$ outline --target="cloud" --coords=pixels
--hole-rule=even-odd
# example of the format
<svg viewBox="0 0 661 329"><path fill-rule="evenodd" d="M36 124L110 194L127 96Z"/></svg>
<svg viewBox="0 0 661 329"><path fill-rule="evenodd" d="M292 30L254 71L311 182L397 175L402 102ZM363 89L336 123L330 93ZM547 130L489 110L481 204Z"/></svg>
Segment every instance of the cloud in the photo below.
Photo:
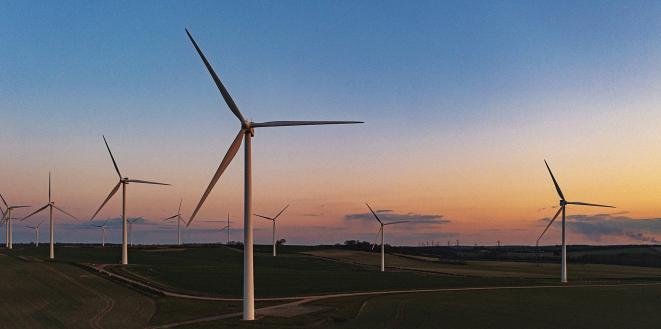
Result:
<svg viewBox="0 0 661 329"><path fill-rule="evenodd" d="M573 215L567 216L568 228L569 231L580 234L593 241L600 241L605 238L622 237L641 242L659 243L660 241L655 237L661 235L661 218L634 218L627 216L623 216L628 212L617 212L619 213L590 215ZM549 217L541 219L544 221L550 221ZM556 223L560 223L557 219Z"/></svg>
<svg viewBox="0 0 661 329"><path fill-rule="evenodd" d="M451 221L444 219L442 215L434 214L419 214L411 212L405 213L397 213L390 209L381 209L375 211L379 216L380 219L385 223L395 221L409 221L413 224L428 224L432 225L449 223ZM373 220L373 215L369 211L364 213L346 214L344 217L345 220Z"/></svg>

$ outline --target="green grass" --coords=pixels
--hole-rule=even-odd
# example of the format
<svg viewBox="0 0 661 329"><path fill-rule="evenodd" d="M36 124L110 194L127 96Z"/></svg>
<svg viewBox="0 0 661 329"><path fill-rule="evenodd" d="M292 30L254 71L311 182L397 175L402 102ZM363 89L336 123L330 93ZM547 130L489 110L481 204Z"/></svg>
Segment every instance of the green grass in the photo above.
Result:
<svg viewBox="0 0 661 329"><path fill-rule="evenodd" d="M558 279L560 271L560 264L502 261L466 261L462 264L452 264L430 261L421 261L422 258L403 257L396 255L386 254L386 265L401 268L464 276L498 278ZM569 277L575 281L618 280L661 280L661 268L653 268L629 266L594 264L575 264L569 263ZM305 252L309 254L334 259L345 262L350 262L375 266L380 266L380 258L378 253L332 249Z"/></svg>
<svg viewBox="0 0 661 329"><path fill-rule="evenodd" d="M321 300L312 304L324 308L293 317L269 316L254 322L242 322L237 318L192 325L187 328L373 328L394 327L435 328L440 325L451 328L509 328L528 327L531 322L535 328L650 327L661 320L654 312L661 306L660 286L647 287L623 287L449 292L352 297ZM45 262L47 247L19 246L12 251L3 250L0 260L0 320L15 327L36 327L67 328L90 327L89 321L104 308L109 297L115 302L112 309L99 323L106 328L137 328L241 311L241 302L216 302L158 297L105 279L70 263L117 263L120 250L117 246L103 248L63 246L56 248L58 262ZM286 248L275 258L267 252L255 252L255 280L257 297L296 296L345 292L432 288L538 285L557 285L559 265L493 261L466 261L464 265L437 262L432 258L417 259L387 254L386 264L403 269L388 268L384 274L378 271L379 253L297 247L295 252L287 252ZM175 248L151 247L129 249L129 266L112 266L108 269L176 291L204 295L241 297L243 251L218 246ZM639 282L661 282L661 268L588 264L570 264L569 273L572 284ZM275 304L258 302L257 307Z"/></svg>
<svg viewBox="0 0 661 329"><path fill-rule="evenodd" d="M331 313L344 314L344 318L336 318L327 323L328 327L341 329L356 328L437 328L441 327L458 329L467 328L534 328L538 329L573 328L658 328L661 321L661 286L641 287L570 288L552 289L457 292L394 295L364 298L355 298L351 301L323 301L318 304L335 308ZM362 307L355 307L359 301Z"/></svg>
<svg viewBox="0 0 661 329"><path fill-rule="evenodd" d="M58 328L88 328L93 326L89 323L111 303L112 309L98 321L101 326L120 328L141 328L147 323L156 309L153 300L141 294L110 282L81 269L65 264L34 262L26 262L12 257L0 256L0 323L7 328L37 328L41 327Z"/></svg>

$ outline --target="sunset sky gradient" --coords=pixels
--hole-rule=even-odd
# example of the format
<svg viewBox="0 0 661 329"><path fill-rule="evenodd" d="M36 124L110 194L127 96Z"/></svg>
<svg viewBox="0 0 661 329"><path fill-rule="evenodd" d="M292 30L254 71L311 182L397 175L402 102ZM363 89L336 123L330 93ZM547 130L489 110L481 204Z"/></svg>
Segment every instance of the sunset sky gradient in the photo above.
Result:
<svg viewBox="0 0 661 329"><path fill-rule="evenodd" d="M54 202L83 220L76 222L57 215L59 241L99 241L99 231L87 228L89 218L117 181L100 134L105 134L123 173L128 177L172 183L172 187L128 185L128 216L146 218L135 227L137 243L173 243L176 239L175 225L159 221L174 214L182 197L185 218L189 216L239 128L183 30L189 28L243 112L250 120L362 120L365 125L259 129L253 142L254 211L269 215L290 204L279 225L279 234L291 243L312 244L374 239L379 225L367 215L366 200L389 217L415 220L414 224L393 226L385 235L390 243L414 245L431 239L442 244L459 239L462 244L533 244L559 202L543 162L547 158L568 200L613 204L617 210L568 207L570 218L569 243L651 243L661 239L661 17L660 2L618 1L422 1L411 3L396 1L301 1L275 2L161 1L5 2L0 5L0 192L11 202L36 206L47 203L47 173L52 170ZM243 192L243 157L238 155L211 195L183 241L225 241L205 219L224 219L229 211L235 225L234 238L241 239ZM270 223L255 218L257 244L270 242ZM121 209L119 193L100 214L100 218L118 217ZM15 241L32 241L33 232L15 223ZM545 244L560 243L557 226L541 242ZM108 241L119 241L119 229L109 230ZM48 218L46 212L28 222L32 223Z"/></svg>

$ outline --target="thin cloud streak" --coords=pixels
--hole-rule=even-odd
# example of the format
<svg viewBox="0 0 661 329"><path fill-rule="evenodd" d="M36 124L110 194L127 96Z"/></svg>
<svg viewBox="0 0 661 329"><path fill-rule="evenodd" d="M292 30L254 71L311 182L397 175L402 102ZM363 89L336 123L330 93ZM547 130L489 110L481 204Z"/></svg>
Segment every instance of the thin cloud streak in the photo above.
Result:
<svg viewBox="0 0 661 329"><path fill-rule="evenodd" d="M385 223L395 221L410 221L410 224L414 225L419 224L436 225L450 223L450 220L444 219L443 215L435 214L418 214L413 212L403 213L397 213L389 209L383 209L374 211L379 215L379 218ZM374 216L369 211L364 213L345 214L344 219L348 221L361 220L373 220Z"/></svg>

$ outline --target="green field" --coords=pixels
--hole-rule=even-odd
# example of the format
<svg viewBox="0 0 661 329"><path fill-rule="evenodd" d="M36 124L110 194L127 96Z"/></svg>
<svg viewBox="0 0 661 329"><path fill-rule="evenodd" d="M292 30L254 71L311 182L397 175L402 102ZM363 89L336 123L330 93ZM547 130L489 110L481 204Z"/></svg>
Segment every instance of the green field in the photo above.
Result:
<svg viewBox="0 0 661 329"><path fill-rule="evenodd" d="M534 322L534 328L619 328L624 327L657 328L661 320L658 310L661 305L661 285L592 287L585 285L661 284L661 268L590 264L570 264L569 273L572 287L549 288L558 285L559 265L504 261L470 261L454 264L443 263L432 257L388 254L386 260L388 267L385 273L378 272L379 253L334 249L285 247L276 259L267 252L256 252L255 257L256 298L305 296L341 293L421 289L449 289L479 287L487 290L471 290L352 296L313 300L297 306L290 306L269 312L258 308L288 303L284 301L257 301L259 321L244 323L237 317L178 326L182 328L437 328L440 324L449 328L520 328ZM170 291L199 296L240 297L242 284L242 251L221 246L176 248L152 247L130 248L129 266L118 266L119 247L58 246L56 262L46 261L47 247L16 245L13 251L3 250L0 257L0 321L8 328L143 328L241 312L241 302L200 300L166 297L151 291L133 287L120 280L110 280L85 266L92 264L110 264L107 270ZM546 286L532 289L514 289L514 287ZM498 287L513 287L505 289L491 290Z"/></svg>

